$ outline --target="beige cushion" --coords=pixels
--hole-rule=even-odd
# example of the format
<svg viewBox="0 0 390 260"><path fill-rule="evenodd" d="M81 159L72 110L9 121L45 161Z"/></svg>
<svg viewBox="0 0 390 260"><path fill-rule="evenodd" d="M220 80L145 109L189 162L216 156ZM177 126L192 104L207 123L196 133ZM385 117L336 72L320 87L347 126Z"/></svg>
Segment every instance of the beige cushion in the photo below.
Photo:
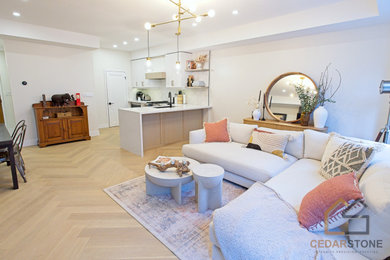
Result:
<svg viewBox="0 0 390 260"><path fill-rule="evenodd" d="M273 154L282 158L284 158L284 151L288 141L289 137L289 135L280 134L268 133L253 131L252 136L251 143L259 145L262 151L267 152Z"/></svg>
<svg viewBox="0 0 390 260"><path fill-rule="evenodd" d="M303 158L304 148L304 133L301 131L294 131L280 130L262 127L257 128L260 130L271 132L278 134L282 134L289 135L290 137L285 149L285 152L299 159Z"/></svg>
<svg viewBox="0 0 390 260"><path fill-rule="evenodd" d="M199 161L203 163L211 163L216 164L224 168L225 170L253 181L259 181L264 182L275 176L288 167L298 159L288 154L286 159L281 158L272 154L252 149L245 148L245 145L233 142L230 143L214 143L192 144L187 144L183 146L182 151L185 156Z"/></svg>
<svg viewBox="0 0 390 260"><path fill-rule="evenodd" d="M329 140L329 134L316 131L312 130L304 130L304 158L313 159L321 161L328 142Z"/></svg>
<svg viewBox="0 0 390 260"><path fill-rule="evenodd" d="M251 136L253 129L254 129L258 126L254 125L253 125L234 123L230 123L230 135L233 142L241 143L243 144L247 144Z"/></svg>

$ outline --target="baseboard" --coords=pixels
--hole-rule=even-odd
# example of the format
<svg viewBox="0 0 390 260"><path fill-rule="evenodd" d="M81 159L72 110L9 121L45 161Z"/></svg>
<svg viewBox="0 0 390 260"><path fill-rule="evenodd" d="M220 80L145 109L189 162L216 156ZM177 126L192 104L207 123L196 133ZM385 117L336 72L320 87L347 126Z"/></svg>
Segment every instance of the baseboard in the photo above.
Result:
<svg viewBox="0 0 390 260"><path fill-rule="evenodd" d="M38 140L36 139L25 139L23 145L23 147L32 146L36 146L38 144Z"/></svg>
<svg viewBox="0 0 390 260"><path fill-rule="evenodd" d="M90 136L93 136L91 137L95 136L99 136L100 135L100 131L98 130L94 130L90 131Z"/></svg>

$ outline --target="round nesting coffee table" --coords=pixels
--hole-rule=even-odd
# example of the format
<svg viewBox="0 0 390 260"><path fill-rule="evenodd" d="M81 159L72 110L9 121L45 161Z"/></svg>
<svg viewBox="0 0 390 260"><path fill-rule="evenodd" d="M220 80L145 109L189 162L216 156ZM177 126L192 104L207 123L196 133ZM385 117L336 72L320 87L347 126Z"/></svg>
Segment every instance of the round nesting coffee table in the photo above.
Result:
<svg viewBox="0 0 390 260"><path fill-rule="evenodd" d="M192 172L184 173L181 178L176 172L176 168L170 168L163 172L159 171L157 168L146 165L145 169L146 193L149 195L157 195L171 193L172 196L178 204L182 203L181 193L182 189L182 186L193 181L193 177ZM190 158L182 157L171 157L172 159L189 161L190 163L189 167L191 170L200 163Z"/></svg>
<svg viewBox="0 0 390 260"><path fill-rule="evenodd" d="M222 182L224 175L224 169L218 165L210 164L200 164L192 168L193 172L193 177L196 183L196 197L198 204L198 212L204 212L208 209L214 209L218 208L222 206Z"/></svg>

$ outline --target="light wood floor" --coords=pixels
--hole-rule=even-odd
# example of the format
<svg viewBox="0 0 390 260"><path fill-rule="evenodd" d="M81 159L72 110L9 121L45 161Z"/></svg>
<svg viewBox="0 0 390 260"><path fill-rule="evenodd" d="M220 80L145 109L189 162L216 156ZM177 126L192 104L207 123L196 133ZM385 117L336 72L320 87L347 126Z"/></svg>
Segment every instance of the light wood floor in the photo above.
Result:
<svg viewBox="0 0 390 260"><path fill-rule="evenodd" d="M51 146L45 148L31 147L24 148L23 155L27 169L28 182L24 183L19 176L20 190L11 190L12 184L10 170L5 164L0 164L0 259L177 259L170 251L126 212L104 193L103 188L117 184L144 174L143 170L145 163L161 154L172 156L180 156L182 143L172 145L149 151L143 159L119 148L119 129L115 128L101 129L101 135L91 140Z"/></svg>

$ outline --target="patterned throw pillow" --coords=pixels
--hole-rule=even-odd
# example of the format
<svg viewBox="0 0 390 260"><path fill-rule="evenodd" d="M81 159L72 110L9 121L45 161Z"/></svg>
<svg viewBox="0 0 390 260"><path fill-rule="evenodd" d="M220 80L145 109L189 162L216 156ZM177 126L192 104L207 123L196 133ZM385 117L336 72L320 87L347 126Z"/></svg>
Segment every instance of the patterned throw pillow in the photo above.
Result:
<svg viewBox="0 0 390 260"><path fill-rule="evenodd" d="M254 130L248 145L247 144L247 148L251 148L264 151L265 152L271 153L282 158L285 158L284 153L284 151L289 139L289 135L275 134L270 132L258 130Z"/></svg>
<svg viewBox="0 0 390 260"><path fill-rule="evenodd" d="M359 179L365 170L372 159L375 151L374 147L371 147L358 143L351 142L343 140L343 143L336 149L331 153L329 157L323 158L321 164L321 169L320 173L324 178L329 179L338 176L350 173L351 172L355 172L358 179ZM335 138L332 137L327 146L332 146L332 143L339 141L337 140L331 140Z"/></svg>

